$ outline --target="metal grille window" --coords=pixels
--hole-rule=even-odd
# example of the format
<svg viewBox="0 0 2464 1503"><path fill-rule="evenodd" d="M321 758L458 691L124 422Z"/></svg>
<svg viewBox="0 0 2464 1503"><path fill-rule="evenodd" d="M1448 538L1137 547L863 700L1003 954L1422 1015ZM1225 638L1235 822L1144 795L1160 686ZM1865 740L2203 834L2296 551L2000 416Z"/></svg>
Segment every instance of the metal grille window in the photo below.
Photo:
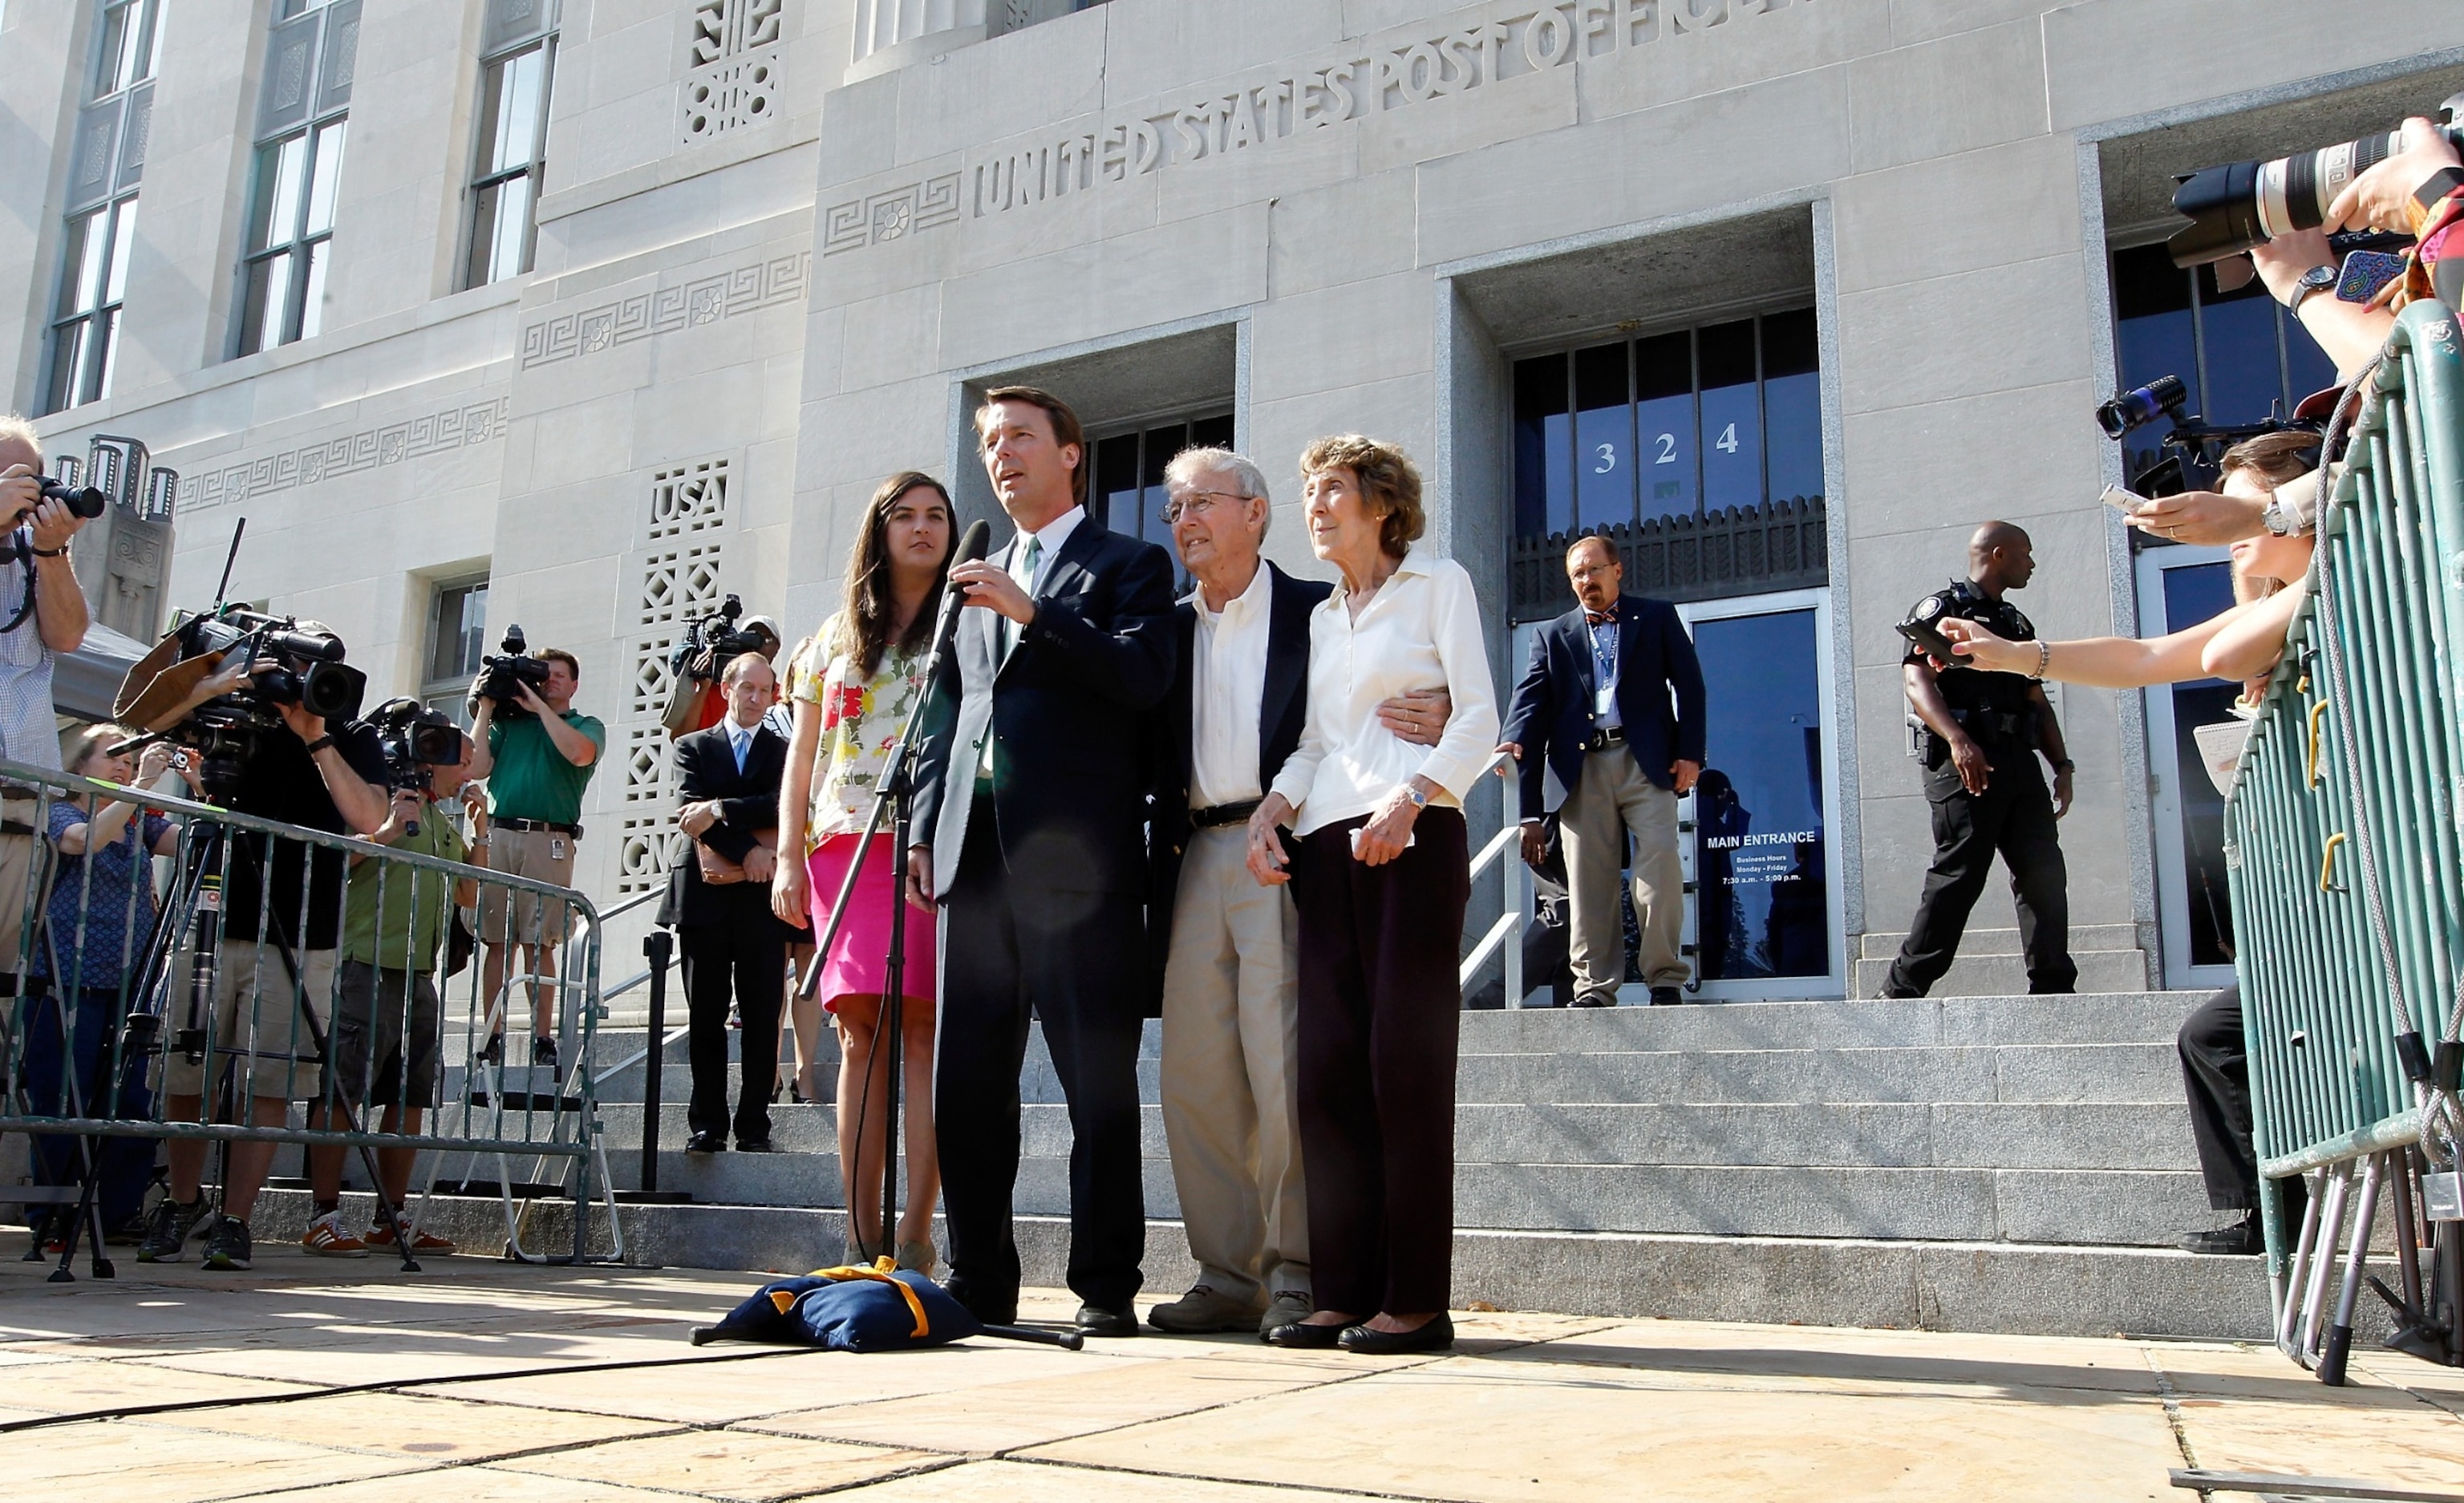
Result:
<svg viewBox="0 0 2464 1503"><path fill-rule="evenodd" d="M489 54L483 60L468 240L462 285L472 288L526 273L534 264L536 202L542 187L548 107L553 79L555 6L552 0L493 0L488 22Z"/></svg>
<svg viewBox="0 0 2464 1503"><path fill-rule="evenodd" d="M1094 477L1089 511L1111 530L1172 549L1169 526L1162 519L1165 466L1182 450L1194 447L1231 447L1235 430L1230 412L1220 411L1113 433L1093 439Z"/></svg>
<svg viewBox="0 0 2464 1503"><path fill-rule="evenodd" d="M421 697L429 707L441 711L467 727L466 694L488 648L485 634L488 581L484 578L442 585L435 588L429 618L428 646L422 671Z"/></svg>
<svg viewBox="0 0 2464 1503"><path fill-rule="evenodd" d="M362 0L279 0L269 38L269 57L259 108L251 209L243 255L233 354L247 355L314 335L320 331Z"/></svg>
<svg viewBox="0 0 2464 1503"><path fill-rule="evenodd" d="M164 31L160 0L106 0L99 16L86 102L79 114L71 173L63 260L53 315L44 410L55 411L106 396L111 387L119 343L121 312L151 109L152 80L159 63Z"/></svg>

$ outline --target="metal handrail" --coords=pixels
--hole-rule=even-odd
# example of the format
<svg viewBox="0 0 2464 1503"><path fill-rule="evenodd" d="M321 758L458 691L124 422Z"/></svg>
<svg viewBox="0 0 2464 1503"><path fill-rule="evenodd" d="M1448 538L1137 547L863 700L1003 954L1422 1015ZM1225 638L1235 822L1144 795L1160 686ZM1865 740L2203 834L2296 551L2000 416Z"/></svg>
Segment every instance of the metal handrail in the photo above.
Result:
<svg viewBox="0 0 2464 1503"><path fill-rule="evenodd" d="M1491 772L1497 773L1501 798L1501 825L1498 831L1470 861L1469 878L1476 883L1490 865L1503 861L1503 890L1500 916L1491 923L1459 967L1459 988L1467 992L1493 954L1502 952L1505 1006L1519 1008L1524 997L1522 932L1529 917L1530 896L1528 868L1518 856L1507 858L1520 843L1520 771L1515 758L1502 751L1493 754L1481 767L1478 777L1485 783Z"/></svg>

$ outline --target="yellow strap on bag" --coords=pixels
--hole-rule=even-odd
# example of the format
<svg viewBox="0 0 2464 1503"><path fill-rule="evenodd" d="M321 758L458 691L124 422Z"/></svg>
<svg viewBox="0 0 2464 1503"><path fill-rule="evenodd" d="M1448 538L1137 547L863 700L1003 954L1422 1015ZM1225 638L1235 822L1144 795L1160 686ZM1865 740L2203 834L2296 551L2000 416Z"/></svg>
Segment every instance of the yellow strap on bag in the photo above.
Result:
<svg viewBox="0 0 2464 1503"><path fill-rule="evenodd" d="M911 1336L919 1338L930 1336L929 1321L920 1298L912 1287L892 1276L895 1266L894 1259L884 1256L872 1267L844 1266L813 1271L808 1276L824 1278L838 1282L856 1280L870 1280L889 1284L901 1294L915 1318ZM782 1315L790 1308L798 1296L778 1290L771 1296Z"/></svg>

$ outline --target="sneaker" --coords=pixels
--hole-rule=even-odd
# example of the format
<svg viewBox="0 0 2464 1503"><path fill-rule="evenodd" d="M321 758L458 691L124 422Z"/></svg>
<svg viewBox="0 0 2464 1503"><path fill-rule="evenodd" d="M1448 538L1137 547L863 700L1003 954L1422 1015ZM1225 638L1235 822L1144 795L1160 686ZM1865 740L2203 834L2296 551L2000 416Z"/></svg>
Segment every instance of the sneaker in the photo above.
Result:
<svg viewBox="0 0 2464 1503"><path fill-rule="evenodd" d="M531 1053L531 1066L536 1069L545 1069L552 1072L558 1068L559 1063L557 1044L553 1038L539 1035L534 1039Z"/></svg>
<svg viewBox="0 0 2464 1503"><path fill-rule="evenodd" d="M1259 1325L1261 1336L1283 1325L1298 1324L1314 1312L1315 1307L1311 1296L1306 1291L1283 1290L1275 1293Z"/></svg>
<svg viewBox="0 0 2464 1503"><path fill-rule="evenodd" d="M1156 1329L1177 1334L1198 1334L1254 1329L1261 1317L1259 1305L1223 1294L1201 1283L1177 1300L1153 1307L1146 1317Z"/></svg>
<svg viewBox="0 0 2464 1503"><path fill-rule="evenodd" d="M196 1200L183 1205L165 1195L154 1205L136 1256L140 1263L175 1263L185 1260L185 1245L209 1219L209 1205L201 1193Z"/></svg>
<svg viewBox="0 0 2464 1503"><path fill-rule="evenodd" d="M368 1254L368 1244L342 1229L338 1209L315 1217L308 1226L301 1241L302 1249L312 1255L344 1258L365 1258Z"/></svg>
<svg viewBox="0 0 2464 1503"><path fill-rule="evenodd" d="M2264 1251L2263 1232L2257 1214L2252 1213L2232 1225L2190 1234L2180 1239L2180 1245L2186 1251L2203 1255L2249 1255Z"/></svg>
<svg viewBox="0 0 2464 1503"><path fill-rule="evenodd" d="M209 1270L244 1271L251 1271L253 1245L248 1224L226 1215L220 1217L207 1240L202 1265Z"/></svg>
<svg viewBox="0 0 2464 1503"><path fill-rule="evenodd" d="M413 1255L448 1256L457 1252L457 1245L448 1239L429 1233L415 1225L408 1228ZM369 1229L363 1240L366 1248L391 1253L396 1245L390 1224L380 1218Z"/></svg>

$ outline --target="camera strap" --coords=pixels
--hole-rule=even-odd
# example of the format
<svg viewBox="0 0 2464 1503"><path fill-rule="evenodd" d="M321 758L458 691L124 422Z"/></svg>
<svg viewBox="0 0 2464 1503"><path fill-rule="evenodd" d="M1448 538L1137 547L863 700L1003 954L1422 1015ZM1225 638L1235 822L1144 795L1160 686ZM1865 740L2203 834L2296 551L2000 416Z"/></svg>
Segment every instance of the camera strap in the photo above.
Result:
<svg viewBox="0 0 2464 1503"><path fill-rule="evenodd" d="M10 537L16 545L23 575L23 597L17 610L5 625L0 625L0 634L11 632L22 627L32 614L35 607L36 574L33 552L33 542L30 529L21 527Z"/></svg>

